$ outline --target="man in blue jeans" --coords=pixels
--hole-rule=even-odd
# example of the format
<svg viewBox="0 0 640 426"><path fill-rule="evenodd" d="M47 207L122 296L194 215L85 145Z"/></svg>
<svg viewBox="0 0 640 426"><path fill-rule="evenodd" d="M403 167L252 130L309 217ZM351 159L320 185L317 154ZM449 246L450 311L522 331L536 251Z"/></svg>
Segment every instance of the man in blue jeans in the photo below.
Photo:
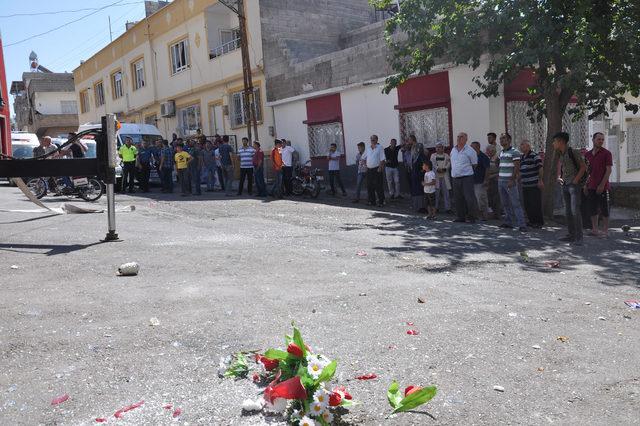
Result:
<svg viewBox="0 0 640 426"><path fill-rule="evenodd" d="M519 188L520 172L520 165L521 153L511 145L512 139L510 134L505 133L500 136L500 144L503 148L500 154L498 182L498 186L500 197L505 213L505 220L501 227L510 229L514 227L514 222L520 232L526 232L527 230L525 223L523 207L522 206Z"/></svg>
<svg viewBox="0 0 640 426"><path fill-rule="evenodd" d="M579 246L583 245L583 229L581 207L581 197L586 175L586 165L579 150L573 149L568 145L569 141L569 134L564 132L560 132L553 136L553 143L554 149L560 160L560 166L558 182L562 186L562 190L565 207L565 212L568 229L568 234L559 241L568 242L572 245Z"/></svg>

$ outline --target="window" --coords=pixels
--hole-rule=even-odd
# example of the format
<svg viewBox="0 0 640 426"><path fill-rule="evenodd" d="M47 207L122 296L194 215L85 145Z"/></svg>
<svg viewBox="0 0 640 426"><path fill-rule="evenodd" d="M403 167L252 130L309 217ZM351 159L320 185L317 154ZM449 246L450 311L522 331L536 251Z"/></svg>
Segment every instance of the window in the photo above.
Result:
<svg viewBox="0 0 640 426"><path fill-rule="evenodd" d="M322 157L328 155L330 144L335 143L338 147L338 151L344 153L342 124L338 122L331 123L316 125L308 125L309 149L310 157Z"/></svg>
<svg viewBox="0 0 640 426"><path fill-rule="evenodd" d="M189 48L188 39L184 39L175 44L170 46L171 66L172 74L175 74L185 70L189 67L190 62L189 53Z"/></svg>
<svg viewBox="0 0 640 426"><path fill-rule="evenodd" d="M157 123L157 115L155 114L148 116L145 117L144 122L146 124L155 126Z"/></svg>
<svg viewBox="0 0 640 426"><path fill-rule="evenodd" d="M94 85L94 89L95 103L96 107L99 107L105 104L104 92L104 88L102 80Z"/></svg>
<svg viewBox="0 0 640 426"><path fill-rule="evenodd" d="M229 53L240 48L240 32L238 28L234 29L228 30L220 30L220 45L211 50L210 55L210 59Z"/></svg>
<svg viewBox="0 0 640 426"><path fill-rule="evenodd" d="M627 171L631 171L640 169L640 122L629 122L627 126L626 142L627 144Z"/></svg>
<svg viewBox="0 0 640 426"><path fill-rule="evenodd" d="M201 105L197 104L178 109L178 113L179 129L184 136L188 135L195 134L197 129L201 128L201 123L200 106Z"/></svg>
<svg viewBox="0 0 640 426"><path fill-rule="evenodd" d="M81 113L87 113L89 110L89 97L88 92L89 91L85 90L80 92L80 107Z"/></svg>
<svg viewBox="0 0 640 426"><path fill-rule="evenodd" d="M402 140L407 140L410 135L415 135L418 142L422 144L426 148L434 148L440 142L448 147L450 139L449 132L449 110L445 107L434 108L400 113L400 127Z"/></svg>
<svg viewBox="0 0 640 426"><path fill-rule="evenodd" d="M61 109L61 113L64 114L77 114L77 102L74 100L70 101L60 101Z"/></svg>
<svg viewBox="0 0 640 426"><path fill-rule="evenodd" d="M243 93L245 93L242 91L231 93L230 115L232 127L237 128L246 125L249 111L246 109ZM256 115L256 120L261 123L262 119L261 100L260 88L254 88L254 100Z"/></svg>
<svg viewBox="0 0 640 426"><path fill-rule="evenodd" d="M117 99L123 96L123 91L122 72L118 71L111 75L113 76L112 77L113 99Z"/></svg>
<svg viewBox="0 0 640 426"><path fill-rule="evenodd" d="M132 64L133 86L134 91L145 87L145 78L144 63L144 59L140 59Z"/></svg>

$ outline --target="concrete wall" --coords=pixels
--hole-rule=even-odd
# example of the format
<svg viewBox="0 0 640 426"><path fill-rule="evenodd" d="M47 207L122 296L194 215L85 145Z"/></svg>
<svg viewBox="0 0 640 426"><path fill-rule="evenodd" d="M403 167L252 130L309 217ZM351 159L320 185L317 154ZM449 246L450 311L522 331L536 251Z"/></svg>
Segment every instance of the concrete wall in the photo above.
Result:
<svg viewBox="0 0 640 426"><path fill-rule="evenodd" d="M75 92L39 92L34 94L34 107L39 113L47 115L54 114L63 114L60 101L76 101L76 97Z"/></svg>

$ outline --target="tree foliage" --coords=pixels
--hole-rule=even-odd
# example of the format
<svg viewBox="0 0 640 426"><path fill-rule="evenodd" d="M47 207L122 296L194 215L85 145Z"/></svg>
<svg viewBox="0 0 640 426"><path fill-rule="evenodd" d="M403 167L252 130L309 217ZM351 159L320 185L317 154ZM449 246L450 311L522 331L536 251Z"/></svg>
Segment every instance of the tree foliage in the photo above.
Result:
<svg viewBox="0 0 640 426"><path fill-rule="evenodd" d="M609 1L587 0L403 0L399 13L387 22L387 39L392 51L391 64L397 74L387 78L387 91L400 84L414 73L426 74L438 63L468 64L476 70L484 62L487 67L475 80L477 87L472 96L498 96L502 84L511 80L523 69L532 69L536 77L535 85L528 90L535 96L531 103L532 109L541 115L563 114L571 97L575 95L578 101L576 111L589 111L591 117L606 113L611 105L625 104L627 110L638 111L638 104L629 103L624 94L638 95L640 87L640 0L617 0ZM378 7L387 7L395 0L371 0Z"/></svg>

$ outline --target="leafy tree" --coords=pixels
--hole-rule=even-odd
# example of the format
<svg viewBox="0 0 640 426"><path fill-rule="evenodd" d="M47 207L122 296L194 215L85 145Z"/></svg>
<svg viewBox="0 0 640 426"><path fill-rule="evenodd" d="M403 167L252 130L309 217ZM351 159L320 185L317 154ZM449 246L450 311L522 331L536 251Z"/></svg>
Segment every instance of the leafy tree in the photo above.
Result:
<svg viewBox="0 0 640 426"><path fill-rule="evenodd" d="M469 95L489 97L498 95L503 84L512 80L523 70L534 71L535 83L527 89L533 98L529 103L531 120L540 120L546 116L548 124L546 152L553 153L551 136L562 129L562 118L572 97L577 97L577 106L568 110L577 117L588 113L590 118L607 113L608 109L623 104L627 110L638 112L638 105L627 100L625 94L638 96L640 88L640 0L404 0L398 13L387 22L387 41L391 49L390 63L397 74L387 78L386 90L396 87L413 74L426 74L438 63L468 64L476 70L483 62L486 66L483 74L473 78L478 88ZM555 172L554 155L545 155L545 183L547 188L553 188ZM549 189L545 194L545 213L552 213L553 192ZM370 0L376 7L385 7L394 4L396 0Z"/></svg>

